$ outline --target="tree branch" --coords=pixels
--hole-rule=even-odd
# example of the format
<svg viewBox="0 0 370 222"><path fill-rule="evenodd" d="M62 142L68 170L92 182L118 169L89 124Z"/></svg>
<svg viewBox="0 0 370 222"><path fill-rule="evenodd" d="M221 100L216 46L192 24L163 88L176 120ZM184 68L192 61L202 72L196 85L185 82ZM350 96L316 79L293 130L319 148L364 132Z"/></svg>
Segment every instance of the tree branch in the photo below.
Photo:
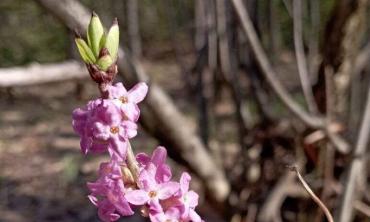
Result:
<svg viewBox="0 0 370 222"><path fill-rule="evenodd" d="M306 182L298 170L296 166L292 166L294 167L290 167L293 172L294 170L297 175L299 180L303 186L304 188L310 196L318 205L324 212L328 221L330 222L334 222L333 218L330 212L323 202L319 199Z"/></svg>
<svg viewBox="0 0 370 222"><path fill-rule="evenodd" d="M89 77L85 67L80 63L76 61L65 61L65 62L50 64L32 64L28 66L20 67L0 68L0 87L6 87L21 86L39 84L68 80L83 79Z"/></svg>
<svg viewBox="0 0 370 222"><path fill-rule="evenodd" d="M293 12L294 34L294 38L295 52L297 60L298 70L303 91L304 96L309 109L311 113L317 113L318 111L317 106L314 99L311 82L308 71L307 66L307 62L304 50L303 42L302 25L302 0L293 0Z"/></svg>
<svg viewBox="0 0 370 222"><path fill-rule="evenodd" d="M313 128L318 129L323 129L326 133L331 142L337 147L339 152L346 153L350 152L347 146L343 146L343 142L346 145L345 140L337 135L333 136L333 134L330 130L330 124L328 124L325 118L318 116L312 114L304 110L292 97L281 83L276 76L278 76L272 67L265 52L264 51L249 16L247 11L244 6L241 0L232 0L233 6L239 17L243 30L246 35L248 39L253 52L265 78L280 100L284 103L286 107L302 121L307 125ZM339 140L342 143L338 143Z"/></svg>
<svg viewBox="0 0 370 222"><path fill-rule="evenodd" d="M354 151L354 156L350 165L348 176L345 181L346 181L344 192L342 198L340 210L339 209L337 220L335 221L342 222L348 222L352 220L353 216L353 206L354 202L358 196L356 193L356 188L358 184L358 181L361 176L365 176L364 174L366 162L365 153L366 155L366 149L369 141L370 129L370 88L368 92L366 105L364 111L363 117L359 132L358 137Z"/></svg>
<svg viewBox="0 0 370 222"><path fill-rule="evenodd" d="M233 5L238 15L241 22L242 27L250 43L250 45L263 72L264 76L272 88L284 104L300 119L308 125L314 128L322 127L324 123L324 119L316 116L312 115L306 111L296 102L294 100L281 83L277 78L277 75L269 61L267 55L266 55L258 38L256 32L250 19L248 13L243 4L241 0L232 0Z"/></svg>

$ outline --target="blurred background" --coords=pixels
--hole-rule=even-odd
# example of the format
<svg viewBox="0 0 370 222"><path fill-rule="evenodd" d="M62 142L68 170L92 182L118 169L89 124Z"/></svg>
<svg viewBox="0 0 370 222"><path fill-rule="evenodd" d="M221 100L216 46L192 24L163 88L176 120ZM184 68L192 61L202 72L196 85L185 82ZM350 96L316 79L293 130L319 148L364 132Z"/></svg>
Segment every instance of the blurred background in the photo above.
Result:
<svg viewBox="0 0 370 222"><path fill-rule="evenodd" d="M368 95L370 63L369 0L163 0L158 1L144 0L0 0L0 221L8 222L39 221L98 221L95 207L88 202L85 182L96 180L99 163L107 156L82 156L79 147L79 139L71 127L71 112L99 94L97 87L89 78L75 47L73 29L85 28L92 10L98 13L105 26L109 27L114 17L118 17L121 34L121 46L125 53L119 59L120 80L128 87L143 79L151 85L150 96L142 103L141 126L138 136L132 141L135 152L143 151L150 152L159 144L168 148L176 179L182 170L190 171L193 177L192 188L201 194L199 212L207 222L223 221L241 222L252 221L326 221L324 213L306 193L295 175L286 166L296 165L312 189L328 207L338 222L370 221L369 163L370 99ZM138 216L120 221L145 221Z"/></svg>

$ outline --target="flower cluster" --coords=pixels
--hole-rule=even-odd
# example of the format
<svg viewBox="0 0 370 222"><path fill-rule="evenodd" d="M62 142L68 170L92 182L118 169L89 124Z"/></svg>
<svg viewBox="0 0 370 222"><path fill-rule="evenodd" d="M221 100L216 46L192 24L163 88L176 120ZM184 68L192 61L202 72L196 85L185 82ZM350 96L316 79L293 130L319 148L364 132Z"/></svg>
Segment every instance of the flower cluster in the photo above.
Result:
<svg viewBox="0 0 370 222"><path fill-rule="evenodd" d="M198 204L198 195L193 191L189 190L189 185L191 178L188 173L183 173L179 182L172 181L171 169L166 163L167 152L165 148L159 147L154 150L152 156L142 153L136 155L137 175L133 173L129 166L127 155L130 139L137 135L137 123L140 113L138 105L146 96L149 87L144 83L139 83L127 92L121 82L114 85L107 84L105 97L90 101L85 107L75 109L73 113L73 128L81 137L80 145L83 153L102 153L107 151L111 157L109 162L101 163L99 171L99 178L94 182L87 184L90 191L89 199L98 209L98 215L102 221L116 221L122 216L134 215L133 207L141 207L142 215L149 217L152 222L202 222L200 216L195 212L195 208Z"/></svg>

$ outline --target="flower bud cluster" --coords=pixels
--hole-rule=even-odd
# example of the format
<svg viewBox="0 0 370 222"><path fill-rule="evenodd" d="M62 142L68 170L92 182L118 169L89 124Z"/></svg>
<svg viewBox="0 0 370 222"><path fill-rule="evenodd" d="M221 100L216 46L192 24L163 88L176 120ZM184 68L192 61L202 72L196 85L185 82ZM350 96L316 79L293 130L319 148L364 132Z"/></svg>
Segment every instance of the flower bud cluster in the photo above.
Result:
<svg viewBox="0 0 370 222"><path fill-rule="evenodd" d="M106 33L102 24L98 16L93 12L88 28L87 33L87 44L82 38L79 34L76 33L75 41L79 52L88 69L90 75L95 82L100 84L110 82L112 82L117 73L117 67L116 63L118 55L119 41L119 29L117 19L114 20L112 25L108 32Z"/></svg>
<svg viewBox="0 0 370 222"><path fill-rule="evenodd" d="M129 146L129 140L137 135L137 122L140 112L137 104L141 102L147 94L148 88L145 83L139 83L127 92L122 83L106 86L107 92L107 98L101 98L90 101L84 108L78 108L73 111L73 127L75 131L81 138L80 144L83 154L108 152L110 156L110 161L101 163L99 171L99 178L94 182L87 184L90 191L89 199L98 209L99 218L103 221L116 221L122 216L134 215L133 208L139 206L142 211L142 215L149 217L152 222L201 222L199 215L195 212L195 208L198 204L198 195L193 191L189 190L190 177L189 173L183 173L179 182L171 181L172 175L170 167L166 164L167 150L162 147L156 148L151 157L144 153L137 154L136 159L139 171L136 179L128 167L127 156L127 150Z"/></svg>

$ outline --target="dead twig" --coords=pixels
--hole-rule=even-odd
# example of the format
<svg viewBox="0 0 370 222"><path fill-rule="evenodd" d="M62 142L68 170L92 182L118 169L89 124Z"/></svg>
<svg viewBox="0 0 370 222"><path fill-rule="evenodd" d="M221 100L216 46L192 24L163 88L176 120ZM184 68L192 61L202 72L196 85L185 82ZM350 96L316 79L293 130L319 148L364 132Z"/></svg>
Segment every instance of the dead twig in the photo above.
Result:
<svg viewBox="0 0 370 222"><path fill-rule="evenodd" d="M334 222L333 218L330 212L323 202L319 199L306 182L300 173L297 167L295 166L289 166L290 170L294 171L296 173L299 180L303 186L304 188L310 196L318 205L323 211L325 213L326 217L329 222Z"/></svg>
<svg viewBox="0 0 370 222"><path fill-rule="evenodd" d="M370 206L369 206L364 203L360 201L356 201L354 204L354 208L358 211L365 215L366 216L370 218Z"/></svg>
<svg viewBox="0 0 370 222"><path fill-rule="evenodd" d="M288 173L282 176L271 192L261 208L260 212L258 216L258 221L265 222L276 221L274 222L282 221L280 214L280 210L282 205L284 201L287 197L307 197L306 193L302 191L301 187L296 183L294 179L294 175Z"/></svg>
<svg viewBox="0 0 370 222"><path fill-rule="evenodd" d="M261 43L257 36L256 31L249 16L247 11L244 6L242 0L232 0L233 6L238 16L242 26L242 28L250 44L251 48L262 71L262 73L266 79L268 83L286 107L302 121L307 125L313 128L317 129L321 129L325 130L326 134L335 147L337 147L339 152L345 153L349 153L349 147L345 141L338 135L332 135L328 129L330 125L326 119L322 117L308 112L301 107L293 98L282 84L277 77L278 76L271 64L265 52L262 47Z"/></svg>
<svg viewBox="0 0 370 222"><path fill-rule="evenodd" d="M358 137L354 151L354 157L351 162L347 178L346 179L345 189L342 197L341 206L338 215L338 222L346 222L350 221L353 217L353 204L356 199L356 189L360 176L364 174L364 169L366 161L365 162L366 158L364 158L369 140L370 130L370 88L368 92L366 105L364 111L363 117L359 132Z"/></svg>
<svg viewBox="0 0 370 222"><path fill-rule="evenodd" d="M304 96L308 107L311 113L318 113L317 105L314 99L311 82L308 71L307 64L307 60L305 55L303 43L302 24L302 0L293 0L293 12L294 34L294 40L296 59L297 59L298 71L303 91Z"/></svg>

